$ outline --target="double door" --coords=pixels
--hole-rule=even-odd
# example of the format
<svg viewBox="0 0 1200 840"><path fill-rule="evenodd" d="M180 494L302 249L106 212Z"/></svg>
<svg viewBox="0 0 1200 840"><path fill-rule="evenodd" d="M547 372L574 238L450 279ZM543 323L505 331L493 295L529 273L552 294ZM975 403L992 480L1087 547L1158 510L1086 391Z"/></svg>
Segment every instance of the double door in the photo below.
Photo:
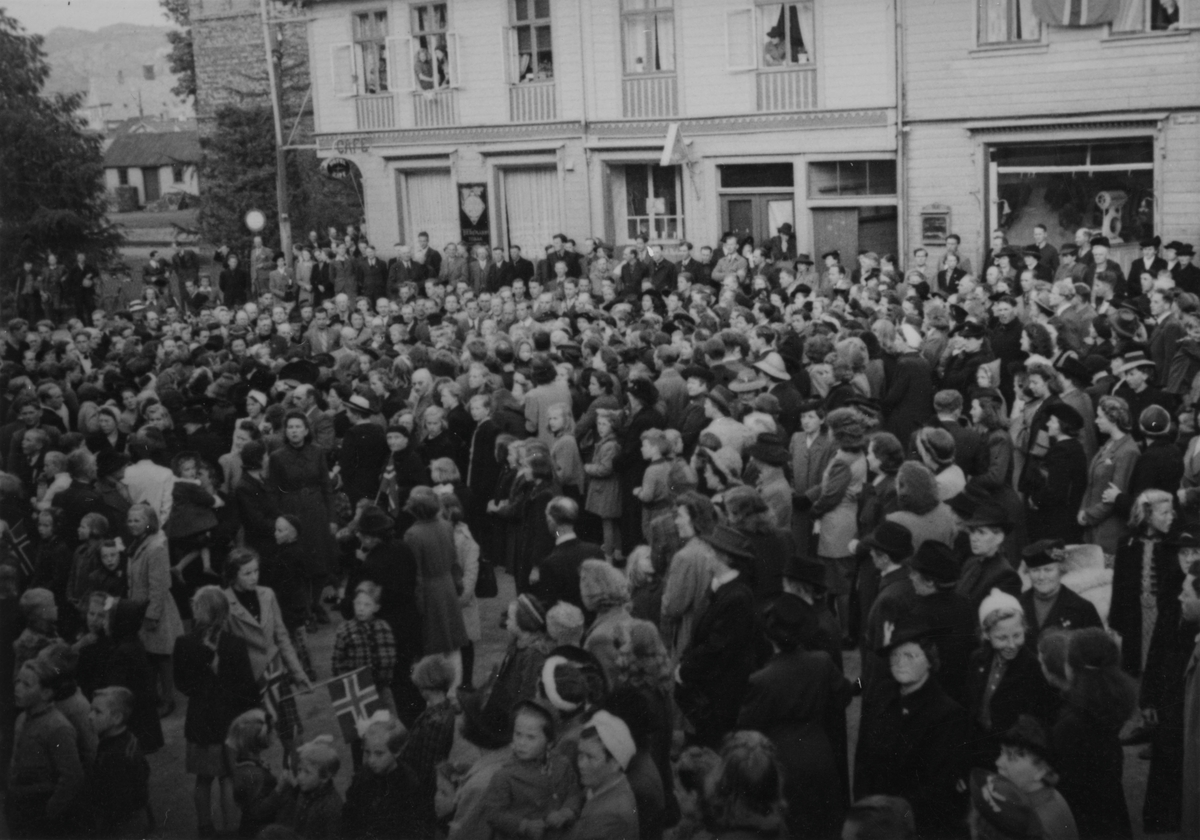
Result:
<svg viewBox="0 0 1200 840"><path fill-rule="evenodd" d="M781 224L788 223L795 227L794 193L764 193L749 195L722 195L722 229L735 235L741 240L752 236L756 245L763 244L776 234Z"/></svg>

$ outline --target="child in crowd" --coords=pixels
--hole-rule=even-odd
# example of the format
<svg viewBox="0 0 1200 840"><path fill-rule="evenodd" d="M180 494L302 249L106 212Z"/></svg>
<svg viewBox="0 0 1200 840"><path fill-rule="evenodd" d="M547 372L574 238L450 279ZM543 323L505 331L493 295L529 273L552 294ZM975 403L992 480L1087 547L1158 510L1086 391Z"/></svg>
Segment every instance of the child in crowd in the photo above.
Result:
<svg viewBox="0 0 1200 840"><path fill-rule="evenodd" d="M292 829L305 840L336 840L341 836L340 829L343 802L334 785L334 779L340 767L340 759L333 744L332 736L322 735L296 749L297 759L295 773L286 771L279 777L276 787L263 804L263 810L272 814L271 822Z"/></svg>
<svg viewBox="0 0 1200 840"><path fill-rule="evenodd" d="M378 617L382 588L372 581L363 581L357 586L353 601L354 616L340 625L335 636L331 670L333 676L345 675L364 667L369 668L380 698L392 714L396 714L396 708L391 688L394 672L398 659L398 652L395 637L389 625ZM351 742L352 757L356 768L361 765L362 742L357 740Z"/></svg>
<svg viewBox="0 0 1200 840"><path fill-rule="evenodd" d="M149 764L137 740L127 725L133 709L133 694L123 687L107 687L97 691L92 701L89 714L90 724L99 740L95 761L87 774L85 788L87 817L97 837L123 836L122 828L140 829L136 836L146 836L154 830L153 819L148 827L141 822L143 813L149 817Z"/></svg>
<svg viewBox="0 0 1200 840"><path fill-rule="evenodd" d="M71 479L66 466L66 453L55 450L47 453L44 460L43 470L38 477L37 498L37 506L39 510L45 510L51 507L57 494L67 489L71 484Z"/></svg>
<svg viewBox="0 0 1200 840"><path fill-rule="evenodd" d="M100 543L108 536L109 526L107 518L98 513L88 513L82 517L78 530L78 537L81 543L75 550L70 573L67 584L67 600L77 610L81 623L84 623L88 609L88 594L94 589L90 584L90 574L100 566Z"/></svg>
<svg viewBox="0 0 1200 840"><path fill-rule="evenodd" d="M485 794L484 809L496 838L539 838L561 836L560 831L577 817L582 807L582 796L575 774L566 759L550 750L555 737L554 717L550 711L532 700L522 700L514 710L512 757L494 774Z"/></svg>
<svg viewBox="0 0 1200 840"><path fill-rule="evenodd" d="M691 840L695 837L708 836L704 826L704 811L705 781L721 763L720 756L708 748L693 746L684 750L676 762L674 768L674 791L680 810L680 821L671 834L674 840Z"/></svg>
<svg viewBox="0 0 1200 840"><path fill-rule="evenodd" d="M316 681L315 675L306 641L305 626L309 617L310 589L311 585L304 567L304 552L298 542L300 527L299 518L290 514L278 516L275 522L275 541L278 549L273 556L260 558L260 585L271 589L275 592L284 623L299 658L310 680Z"/></svg>
<svg viewBox="0 0 1200 840"><path fill-rule="evenodd" d="M667 459L672 455L671 443L661 429L651 429L642 433L641 455L649 464L645 471L641 488L633 488L633 493L642 503L642 533L646 541L650 542L650 523L653 518L668 511L672 500L671 487L671 461Z"/></svg>
<svg viewBox="0 0 1200 840"><path fill-rule="evenodd" d="M277 784L277 780L261 756L272 745L272 727L265 711L258 707L240 714L230 725L224 744L226 772L232 780L233 800L241 810L241 820L238 830L238 838L255 838L261 829L272 822L270 810L265 807Z"/></svg>
<svg viewBox="0 0 1200 840"><path fill-rule="evenodd" d="M175 456L172 466L176 478L172 488L172 508L163 529L170 542L173 572L179 582L185 580L194 581L194 576L184 577L186 571L196 559L200 559L203 574L213 578L216 574L212 564L210 545L211 533L219 525L214 510L224 502L201 483L201 458L196 452L182 452Z"/></svg>
<svg viewBox="0 0 1200 840"><path fill-rule="evenodd" d="M559 602L546 613L546 632L555 647L562 646L581 647L584 630L585 620L582 610L573 604L565 602Z"/></svg>
<svg viewBox="0 0 1200 840"><path fill-rule="evenodd" d="M13 837L42 837L69 836L73 831L72 821L84 781L84 770L76 744L76 736L71 724L53 705L53 668L43 660L33 659L18 667L14 693L16 706L20 711L15 727L13 757L9 772L5 809L9 832Z"/></svg>
<svg viewBox="0 0 1200 840"><path fill-rule="evenodd" d="M603 536L603 549L609 562L620 557L620 541L618 525L622 510L619 481L613 464L621 449L615 435L615 419L618 412L604 409L597 412L596 429L599 438L592 455L591 462L583 468L587 478L587 491L585 510L602 518Z"/></svg>
<svg viewBox="0 0 1200 840"><path fill-rule="evenodd" d="M574 432L574 420L569 404L554 404L547 409L547 426L555 438L551 448L551 458L556 478L562 488L562 493L580 502L583 498L582 491L584 477L584 467Z"/></svg>
<svg viewBox="0 0 1200 840"><path fill-rule="evenodd" d="M88 576L88 586L91 592L101 592L116 598L128 597L128 562L123 541L118 537L101 539L98 549L100 561Z"/></svg>
<svg viewBox="0 0 1200 840"><path fill-rule="evenodd" d="M77 681L78 654L66 643L60 641L43 648L39 653L37 659L48 664L53 675L48 685L52 690L54 705L67 719L75 731L77 749L84 767L89 767L96 756L97 737L89 721L89 703L80 690Z"/></svg>
<svg viewBox="0 0 1200 840"><path fill-rule="evenodd" d="M1027 796L1041 823L1045 840L1077 840L1079 833L1068 803L1055 788L1058 776L1050 762L1051 751L1048 737L1041 723L1030 715L1021 715L1018 720L1000 739L1001 752L996 762L997 772Z"/></svg>
<svg viewBox="0 0 1200 840"><path fill-rule="evenodd" d="M420 831L418 836L428 836L436 831L435 797L437 790L437 766L448 758L454 741L456 710L448 696L455 679L455 667L445 656L431 655L423 658L413 666L412 681L423 697L426 707L414 723L399 758L412 769L418 780L419 790L415 813Z"/></svg>
<svg viewBox="0 0 1200 840"><path fill-rule="evenodd" d="M507 651L491 682L491 688L487 703L488 707L497 707L508 713L518 701L535 698L544 662L554 646L546 632L546 610L536 596L525 594L510 602L506 616L505 628L511 636Z"/></svg>
<svg viewBox="0 0 1200 840"><path fill-rule="evenodd" d="M408 736L402 723L389 712L379 712L358 729L363 745L362 765L356 772L346 794L342 817L342 832L344 837L352 838L420 837L415 811L419 796L419 782L411 767L398 759Z"/></svg>
<svg viewBox="0 0 1200 840"><path fill-rule="evenodd" d="M107 639L109 601L114 600L106 592L91 592L85 599L86 608L85 619L85 632L71 645L79 655L77 670L77 678L81 689L86 697L92 697L95 691L104 685L101 681L104 668L100 656L106 646L100 642Z"/></svg>
<svg viewBox="0 0 1200 840"><path fill-rule="evenodd" d="M58 613L53 594L49 590L41 588L29 588L20 596L19 606L25 622L25 628L14 644L14 672L18 670L27 662L35 657L44 648L55 642L60 641L57 631L57 623Z"/></svg>
<svg viewBox="0 0 1200 840"><path fill-rule="evenodd" d="M196 776L194 799L201 837L211 837L220 831L233 829L233 782L224 758L223 742L230 725L239 714L257 705L259 698L246 641L224 629L230 605L220 587L206 586L198 590L192 598L193 629L175 641L173 664L176 685L189 699L184 726L184 736L187 742L185 764L187 772ZM214 821L212 802L213 780L218 782L218 810Z"/></svg>

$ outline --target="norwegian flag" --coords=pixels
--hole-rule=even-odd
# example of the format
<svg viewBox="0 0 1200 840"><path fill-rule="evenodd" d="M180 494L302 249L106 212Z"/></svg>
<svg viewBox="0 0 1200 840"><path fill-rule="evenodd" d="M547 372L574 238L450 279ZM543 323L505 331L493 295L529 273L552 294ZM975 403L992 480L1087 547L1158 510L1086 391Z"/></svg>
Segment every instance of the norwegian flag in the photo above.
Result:
<svg viewBox="0 0 1200 840"><path fill-rule="evenodd" d="M268 668L259 680L261 704L271 719L277 722L280 718L279 708L282 698L283 683L287 673L282 663L277 658Z"/></svg>
<svg viewBox="0 0 1200 840"><path fill-rule="evenodd" d="M4 529L0 543L3 547L4 561L17 566L19 570L22 586L32 577L34 569L33 551L28 535L24 519L18 521L12 527Z"/></svg>
<svg viewBox="0 0 1200 840"><path fill-rule="evenodd" d="M1052 26L1069 27L1088 27L1111 23L1116 17L1122 4L1119 0L1033 0L1033 13L1042 22Z"/></svg>
<svg viewBox="0 0 1200 840"><path fill-rule="evenodd" d="M377 711L387 709L386 705L378 693L369 670L364 667L331 682L328 687L334 713L341 727L344 739L348 744L358 738L357 724L367 720Z"/></svg>

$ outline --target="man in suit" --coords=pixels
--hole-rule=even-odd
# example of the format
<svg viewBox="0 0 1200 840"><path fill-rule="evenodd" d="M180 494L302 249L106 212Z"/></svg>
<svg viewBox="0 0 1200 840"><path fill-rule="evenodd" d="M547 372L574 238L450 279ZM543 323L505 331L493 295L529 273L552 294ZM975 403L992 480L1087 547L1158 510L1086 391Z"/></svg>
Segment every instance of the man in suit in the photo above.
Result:
<svg viewBox="0 0 1200 840"><path fill-rule="evenodd" d="M468 254L464 252L460 253L455 243L447 243L442 256L441 266L437 276L440 282L452 288L456 287L459 282L467 283L467 272Z"/></svg>
<svg viewBox="0 0 1200 840"><path fill-rule="evenodd" d="M494 266L490 259L487 246L477 245L474 249L473 258L467 266L467 283L476 295L494 286Z"/></svg>
<svg viewBox="0 0 1200 840"><path fill-rule="evenodd" d="M770 260L780 265L791 265L795 260L797 256L796 240L794 236L794 229L790 222L785 222L777 229L777 234L768 241L766 250Z"/></svg>
<svg viewBox="0 0 1200 840"><path fill-rule="evenodd" d="M413 253L413 260L426 267L426 275L434 277L439 277L442 261L442 255L435 249L431 247L428 232L420 231L417 237L417 245Z"/></svg>
<svg viewBox="0 0 1200 840"><path fill-rule="evenodd" d="M618 297L632 299L640 296L642 289L642 282L648 272L648 266L637 258L637 253L635 247L629 246L623 251L623 261L615 272Z"/></svg>
<svg viewBox="0 0 1200 840"><path fill-rule="evenodd" d="M824 415L823 400L815 399L803 403L798 407L800 430L791 438L790 446L794 499L805 499L809 490L820 485L825 469L837 448L828 432L823 426ZM813 520L807 510L800 510L798 506L793 509L793 530L801 557L816 556L810 545L813 535Z"/></svg>
<svg viewBox="0 0 1200 840"><path fill-rule="evenodd" d="M564 234L558 233L552 238L553 250L548 256L547 260L552 270L555 261L562 260L567 263L567 276L577 278L581 276L581 265L579 255L567 247L568 239ZM553 270L549 273L553 275Z"/></svg>
<svg viewBox="0 0 1200 840"><path fill-rule="evenodd" d="M934 396L933 405L936 415L935 419L924 425L943 428L955 439L955 463L961 468L968 479L981 472L985 465L982 460L986 457L983 438L962 418L963 396L956 390L939 390ZM912 433L907 442L909 453L917 453L916 440L919 430Z"/></svg>
<svg viewBox="0 0 1200 840"><path fill-rule="evenodd" d="M342 243L337 245L337 254L332 263L331 270L334 295L346 294L348 298L353 299L357 297L359 288L357 267L350 256L347 244Z"/></svg>
<svg viewBox="0 0 1200 840"><path fill-rule="evenodd" d="M1112 278L1112 284L1115 296L1119 298L1125 296L1126 280L1124 273L1119 264L1108 259L1110 244L1109 239L1104 236L1095 236L1090 241L1093 264L1085 273L1083 282L1090 287L1094 287L1094 279L1097 274L1106 273Z"/></svg>
<svg viewBox="0 0 1200 840"><path fill-rule="evenodd" d="M332 326L329 321L329 316L323 307L314 311L313 322L305 336L305 340L309 345L312 355L314 356L333 352L337 347L339 335L338 329Z"/></svg>
<svg viewBox="0 0 1200 840"><path fill-rule="evenodd" d="M492 285L486 289L493 293L506 286L510 286L516 277L514 263L507 257L504 247L497 246L492 249L492 261L496 269L492 277Z"/></svg>
<svg viewBox="0 0 1200 840"><path fill-rule="evenodd" d="M232 308L240 307L246 303L250 292L251 282L250 274L246 269L241 267L239 259L236 254L230 253L227 258L226 268L220 272L218 283L223 302Z"/></svg>
<svg viewBox="0 0 1200 840"><path fill-rule="evenodd" d="M407 283L413 283L418 285L426 278L426 267L414 261L411 246L399 246L397 257L388 270L387 283L387 296L392 299L399 296L400 287Z"/></svg>
<svg viewBox="0 0 1200 840"><path fill-rule="evenodd" d="M720 284L727 275L739 275L739 281L745 277L748 267L748 263L738 252L738 241L736 236L728 233L722 241L723 254L712 271L711 276L712 280Z"/></svg>
<svg viewBox="0 0 1200 840"><path fill-rule="evenodd" d="M676 283L677 269L675 263L665 258L661 244L656 243L649 246L650 261L648 271L652 286L655 290L664 295L676 289Z"/></svg>
<svg viewBox="0 0 1200 840"><path fill-rule="evenodd" d="M385 296L388 290L388 269L384 262L377 257L375 246L368 244L365 249L366 255L359 266L359 287L362 294L372 301Z"/></svg>
<svg viewBox="0 0 1200 840"><path fill-rule="evenodd" d="M334 296L334 289L332 269L333 267L327 250L319 249L314 252L316 261L313 267L311 279L313 306L318 308L323 301Z"/></svg>
<svg viewBox="0 0 1200 840"><path fill-rule="evenodd" d="M509 247L510 260L512 264L513 279L519 279L527 283L534 277L535 272L535 268L532 262L522 256L522 250L520 246L514 244Z"/></svg>
<svg viewBox="0 0 1200 840"><path fill-rule="evenodd" d="M1094 308L1078 295L1075 285L1069 280L1065 279L1054 282L1050 294L1050 304L1055 307L1056 311L1050 322L1070 348L1077 353L1083 353L1084 341L1088 334L1090 326L1096 315Z"/></svg>
<svg viewBox="0 0 1200 840"><path fill-rule="evenodd" d="M1179 292L1173 289L1156 290L1150 294L1150 305L1151 313L1156 323L1150 335L1149 352L1157 373L1157 383L1165 388L1170 371L1169 366L1175 354L1177 343L1187 335L1178 315L1175 305Z"/></svg>
<svg viewBox="0 0 1200 840"><path fill-rule="evenodd" d="M270 248L264 247L262 236L254 236L253 245L250 257L250 269L252 273L252 280L255 288L267 288L270 272L275 269L275 254Z"/></svg>
<svg viewBox="0 0 1200 840"><path fill-rule="evenodd" d="M336 439L332 417L318 407L316 387L310 384L302 384L293 391L292 397L297 409L304 413L308 418L312 431L314 442L328 453L334 453L336 446Z"/></svg>
<svg viewBox="0 0 1200 840"><path fill-rule="evenodd" d="M574 531L579 514L579 504L567 496L557 496L550 501L545 510L546 526L555 537L555 546L545 557L538 561L530 574L531 593L545 604L567 602L584 609L580 591L580 567L586 559L605 560L605 555L601 546L580 540Z"/></svg>
<svg viewBox="0 0 1200 840"><path fill-rule="evenodd" d="M1039 264L1046 266L1052 275L1056 272L1059 262L1058 251L1047 239L1047 228L1044 224L1038 223L1033 228L1034 246L1038 249L1039 257Z"/></svg>
<svg viewBox="0 0 1200 840"><path fill-rule="evenodd" d="M705 272L705 266L693 256L693 244L687 241L682 241L679 246L681 258L676 267L676 274L688 273L691 277L694 284L704 282L702 278Z"/></svg>
<svg viewBox="0 0 1200 840"><path fill-rule="evenodd" d="M92 322L92 314L96 307L96 294L100 279L100 270L88 261L85 253L79 251L76 255L76 262L68 269L64 283L64 303L66 303L66 289L73 296L74 314L86 325L90 326Z"/></svg>

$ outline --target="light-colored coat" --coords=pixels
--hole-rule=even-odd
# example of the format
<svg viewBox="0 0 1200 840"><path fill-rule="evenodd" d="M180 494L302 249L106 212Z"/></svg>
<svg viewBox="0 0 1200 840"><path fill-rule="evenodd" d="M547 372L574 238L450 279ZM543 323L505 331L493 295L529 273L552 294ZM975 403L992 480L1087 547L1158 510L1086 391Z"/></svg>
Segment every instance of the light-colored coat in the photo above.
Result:
<svg viewBox="0 0 1200 840"><path fill-rule="evenodd" d="M1126 490L1140 451L1135 441L1128 434L1115 443L1110 439L1096 454L1089 466L1088 483L1080 509L1084 514L1084 524L1088 529L1085 535L1085 542L1100 545L1106 554L1115 555L1118 543L1127 531L1125 518L1114 512L1114 504L1102 502L1103 492L1113 483L1123 494Z"/></svg>
<svg viewBox="0 0 1200 840"><path fill-rule="evenodd" d="M800 431L793 435L790 444L793 490L796 497L806 496L811 488L818 486L828 464L836 449L830 435L824 431L819 432L809 444L806 432ZM797 511L793 514L791 526L797 542L799 556L808 557L808 545L812 532L812 517L809 511Z"/></svg>
<svg viewBox="0 0 1200 840"><path fill-rule="evenodd" d="M463 592L459 597L459 603L462 610L463 622L466 628L468 639L473 642L481 640L481 623L479 605L475 595L475 590L479 572L480 547L472 536L466 523L460 522L454 526L454 539L457 558L463 570Z"/></svg>
<svg viewBox="0 0 1200 840"><path fill-rule="evenodd" d="M128 466L124 475L123 482L129 490L130 498L133 504L145 503L151 506L157 514L160 523L166 523L172 507L172 494L175 478L173 473L169 468L158 465L147 459Z"/></svg>
<svg viewBox="0 0 1200 840"><path fill-rule="evenodd" d="M252 670L256 678L261 677L271 663L280 656L293 677L301 682L306 674L292 645L274 591L265 587L256 587L260 610L260 619L256 620L240 602L230 587L223 590L229 605L230 611L226 623L226 630L246 641L251 661Z"/></svg>
<svg viewBox="0 0 1200 840"><path fill-rule="evenodd" d="M171 579L169 553L166 536L160 531L146 537L138 546L128 563L129 594L130 600L149 603L139 636L148 654L169 655L173 652L176 639L183 635L184 629L178 609L170 593Z"/></svg>
<svg viewBox="0 0 1200 840"><path fill-rule="evenodd" d="M866 455L838 450L829 462L818 486L809 489L807 496L814 502L810 512L814 519L819 519L820 528L818 553L820 557L837 558L850 556L849 542L857 537L857 505L867 477Z"/></svg>

